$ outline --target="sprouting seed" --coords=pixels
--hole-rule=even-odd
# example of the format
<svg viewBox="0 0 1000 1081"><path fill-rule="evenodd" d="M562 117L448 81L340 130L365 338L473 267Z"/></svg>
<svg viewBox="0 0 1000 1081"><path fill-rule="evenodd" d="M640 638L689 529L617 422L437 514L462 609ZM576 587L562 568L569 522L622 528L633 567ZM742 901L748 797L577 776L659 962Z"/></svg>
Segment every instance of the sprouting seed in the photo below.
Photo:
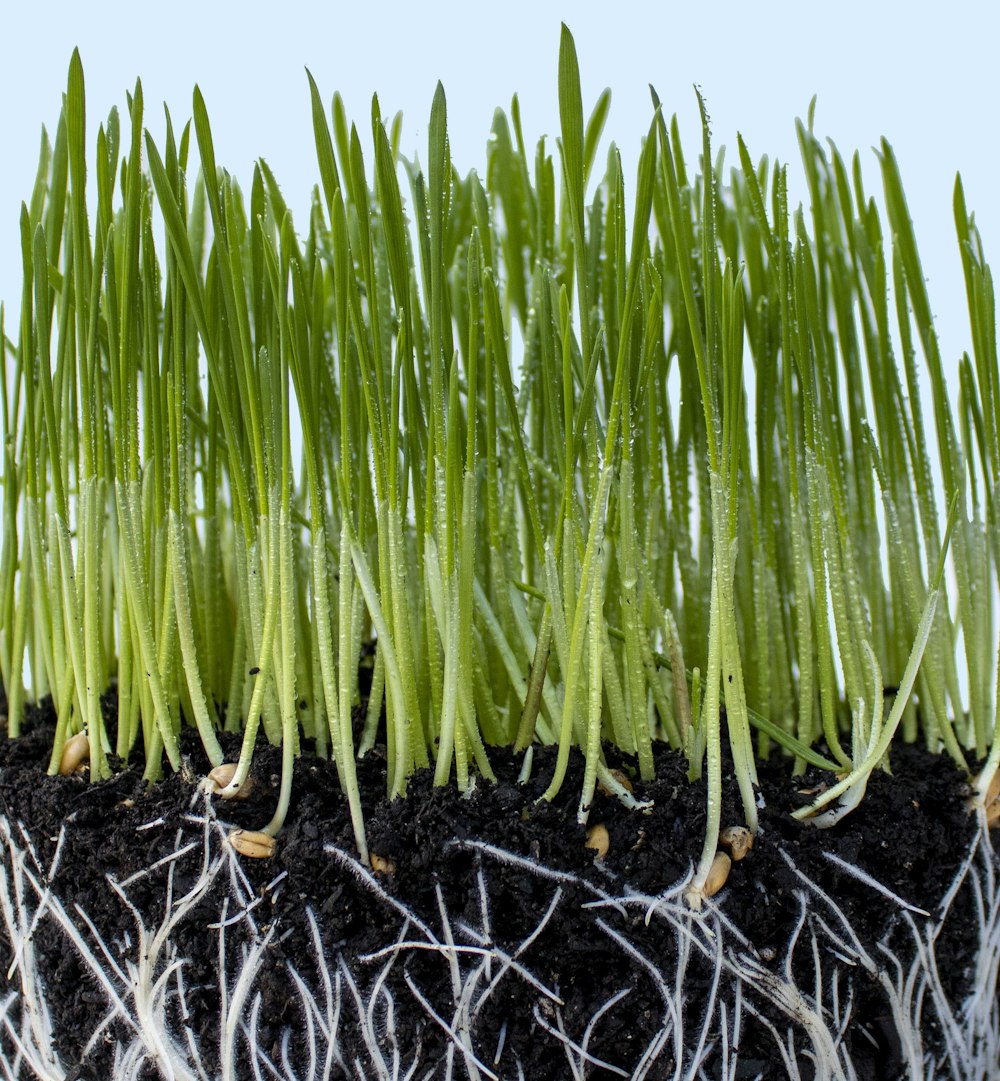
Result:
<svg viewBox="0 0 1000 1081"><path fill-rule="evenodd" d="M586 838L585 847L595 850L595 859L603 859L606 855L609 849L610 840L607 828L602 824L596 824L588 830Z"/></svg>
<svg viewBox="0 0 1000 1081"><path fill-rule="evenodd" d="M632 793L634 789L632 782L624 772L618 769L610 769L610 774L628 793ZM603 794L610 796L612 791L602 782L599 787Z"/></svg>
<svg viewBox="0 0 1000 1081"><path fill-rule="evenodd" d="M732 861L729 855L724 852L717 852L712 863L704 888L704 897L711 897L718 893L726 883L732 866Z"/></svg>
<svg viewBox="0 0 1000 1081"><path fill-rule="evenodd" d="M391 875L395 873L396 869L395 863L391 858L385 857L372 853L370 856L371 865L374 872L385 875Z"/></svg>
<svg viewBox="0 0 1000 1081"><path fill-rule="evenodd" d="M240 829L235 829L228 836L229 843L236 851L245 856L255 858L270 858L274 853L276 845L275 839L270 835L260 831L251 831Z"/></svg>
<svg viewBox="0 0 1000 1081"><path fill-rule="evenodd" d="M212 769L205 779L204 786L205 790L213 795L222 795L225 799L245 800L251 794L253 786L252 781L248 776L238 788L229 792L225 791L232 781L237 769L237 763L224 763Z"/></svg>
<svg viewBox="0 0 1000 1081"><path fill-rule="evenodd" d="M89 744L88 737L83 731L69 738L64 745L60 762L59 773L64 776L68 776L80 770L89 759Z"/></svg>
<svg viewBox="0 0 1000 1081"><path fill-rule="evenodd" d="M994 775L982 799L974 789L965 804L970 813L977 811L981 807L985 809L988 826L993 827L1000 819L1000 769Z"/></svg>
<svg viewBox="0 0 1000 1081"><path fill-rule="evenodd" d="M754 837L750 830L742 826L730 826L722 830L720 834L720 843L723 848L727 849L733 861L740 861L752 849Z"/></svg>

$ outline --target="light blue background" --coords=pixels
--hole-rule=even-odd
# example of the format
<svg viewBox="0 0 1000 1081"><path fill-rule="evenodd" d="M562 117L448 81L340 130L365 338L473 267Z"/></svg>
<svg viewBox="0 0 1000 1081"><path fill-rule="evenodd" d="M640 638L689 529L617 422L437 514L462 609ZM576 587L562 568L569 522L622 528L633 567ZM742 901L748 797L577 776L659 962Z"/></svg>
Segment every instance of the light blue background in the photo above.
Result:
<svg viewBox="0 0 1000 1081"><path fill-rule="evenodd" d="M697 154L697 108L691 84L698 82L709 103L716 145L724 143L735 162L735 133L741 130L755 158L764 153L798 164L793 121L818 93L816 132L834 139L845 155L861 148L870 192L879 193L878 172L870 149L885 132L899 157L946 357L952 360L969 345L964 293L950 209L955 170L960 169L988 251L1000 265L1000 200L996 119L1000 97L998 5L955 0L945 3L776 3L552 4L541 2L372 4L232 3L54 3L33 5L3 2L0 17L0 298L7 300L8 332L13 338L20 294L19 205L32 188L41 124L54 128L72 47L80 46L87 79L89 139L114 103L125 116L125 90L142 76L148 124L161 141L163 100L181 124L189 117L192 85L198 81L209 105L219 161L245 183L256 155L267 158L301 222L316 173L305 66L311 69L327 102L338 88L364 136L369 126L371 92L378 91L384 116L404 110L403 152L420 152L434 84L441 77L447 90L453 156L459 168L482 167L493 109L519 92L527 139L557 132L556 78L560 19L566 18L576 37L587 109L606 84L615 93L607 131L621 145L630 181L640 140L651 118L647 83L654 83L669 112L678 112L690 159Z"/></svg>

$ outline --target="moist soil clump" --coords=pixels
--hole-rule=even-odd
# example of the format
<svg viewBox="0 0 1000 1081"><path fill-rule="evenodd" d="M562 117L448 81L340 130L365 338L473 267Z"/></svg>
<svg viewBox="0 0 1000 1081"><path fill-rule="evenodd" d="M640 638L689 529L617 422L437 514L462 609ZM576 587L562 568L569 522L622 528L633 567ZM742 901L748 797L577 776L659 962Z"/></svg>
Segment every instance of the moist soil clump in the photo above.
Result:
<svg viewBox="0 0 1000 1081"><path fill-rule="evenodd" d="M882 990L914 957L913 913L935 914L965 857L977 825L966 809L967 781L944 756L897 744L888 771L874 774L861 807L829 831L801 825L789 816L829 778L817 772L793 779L787 759L760 763L760 835L703 917L686 916L677 886L699 857L705 823L705 786L687 781L684 759L658 746L655 781L644 783L608 748L608 762L631 778L636 798L653 804L641 812L598 792L588 821L608 828L609 851L597 861L576 818L584 763L574 751L562 793L550 803L538 802L555 768L555 749L536 747L529 778L518 783L524 760L496 747L488 752L498 783L478 780L470 794L433 786L429 771L413 776L405 800L385 800L385 754L378 746L358 763L369 845L383 871L373 875L357 865L350 822L333 763L305 751L296 763L291 810L271 860L235 859L170 928L173 970L162 1006L209 1078L221 1075L220 1056L230 1054L238 1077L255 1077L266 1060L278 1077L308 1076L315 1034L302 988L312 988L319 1009L337 993L339 1028L326 1058L329 1077L378 1077L373 1058L418 1065L413 1077L466 1077L470 1053L498 1078L631 1077L672 1078L679 1046L657 1046L658 1036L681 1010L708 1077L785 1077L777 1044L789 1028L788 1014L743 986L744 1001L718 1008L735 985L711 942L725 931L734 963L781 972L805 993L832 987L824 1003L860 1079L905 1077L906 1058ZM62 907L63 922L39 918L30 936L51 1019L53 1047L69 1078L107 1079L134 1033L112 1007L94 964L126 974L143 926L154 932L201 875L209 853L223 852L228 828L259 829L274 812L281 752L261 741L255 755L251 798L226 804L202 796L196 783L209 768L195 733L184 732L184 769L146 789L140 763L125 764L105 783L45 775L53 734L51 709L29 709L22 738L0 741L0 809L9 827L4 876L14 878L14 852L31 849L31 864ZM937 973L948 1001L960 1005L969 993L979 934L971 897L958 891L937 937ZM239 968L251 957L257 969L243 1019L228 1044L220 1030L220 1001L233 1005ZM8 974L2 997L21 995L22 981L9 922L0 921L0 971ZM925 1060L941 1053L944 1036L929 1009L920 1030ZM731 797L724 808L723 825L742 820ZM223 735L227 760L236 760L239 738ZM70 944L69 922L97 962ZM463 1046L454 1019L464 1019L474 1037ZM131 1076L159 1077L151 1058ZM803 1079L812 1075L809 1052L798 1057ZM673 985L677 965L684 965L682 994Z"/></svg>

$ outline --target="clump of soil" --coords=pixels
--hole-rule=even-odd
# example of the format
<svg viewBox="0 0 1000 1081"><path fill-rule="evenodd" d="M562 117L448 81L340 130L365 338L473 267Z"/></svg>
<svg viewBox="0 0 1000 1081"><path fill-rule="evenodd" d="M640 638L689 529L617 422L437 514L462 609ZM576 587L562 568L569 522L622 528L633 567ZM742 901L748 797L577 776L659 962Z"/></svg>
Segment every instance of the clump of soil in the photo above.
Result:
<svg viewBox="0 0 1000 1081"><path fill-rule="evenodd" d="M906 745L892 750L891 770L872 777L863 806L827 832L798 824L789 813L825 780L823 774L794 778L780 758L760 766L761 830L751 853L732 867L728 882L700 922L668 897L661 910L651 906L689 872L699 856L706 819L703 783L689 783L683 759L661 746L656 749L656 780L631 779L645 813L599 793L589 818L608 829L609 850L602 860L586 844L586 828L576 823L583 759L574 752L563 792L552 803L539 802L555 763L553 749L536 747L530 777L517 783L523 760L500 748L490 749L497 784L480 781L464 797L451 787L433 788L430 772L413 777L405 800L386 801L384 752L378 747L358 764L370 847L383 873L364 876L352 862L351 825L333 764L307 752L296 762L292 807L273 859L238 861L254 918L232 919L220 930L220 911L234 915L223 877L171 931L184 991L169 999L208 1076L218 1076L221 979L232 992L236 969L251 949L263 946L245 1021L235 1041L236 1077L255 1077L250 1058L266 1057L279 1076L303 1070L308 1051L301 999L291 969L321 1002L325 978L344 995L331 1077L377 1076L358 1001L371 1005L370 1037L382 1041L381 1054L420 1065L413 1077L466 1077L464 1052L449 1027L456 1016L456 956L461 964L493 966L472 981L471 1048L494 1077L673 1077L677 1054L700 1053L705 1076L785 1077L776 1042L792 1022L746 983L741 1018L718 1004L731 992L734 968L724 966L712 937L726 933L726 966L753 964L792 976L802 994L840 990L815 1004L840 1037L859 1079L904 1076L906 1051L887 1007L883 976L915 955L908 906L934 915L967 853L976 823L965 810L966 780L946 758ZM82 777L45 777L52 732L51 710L29 710L23 738L0 742L0 809L14 836L24 823L40 868L49 868L64 832L51 890L96 954L96 934L123 970L138 934L134 917L106 877L128 883L123 889L148 928L164 919L164 876L140 873L201 834L195 781L209 768L195 734L185 734L185 770L145 789L139 764L91 786ZM108 995L53 920L39 920L32 939L51 1015L54 1049L73 1079L114 1077L114 1049L132 1036L119 1017L87 1046L109 1014ZM967 890L958 891L936 940L940 985L951 1004L962 1004L970 989L978 932ZM281 753L261 742L254 759L254 793L244 802L214 805L225 827L260 828L274 810ZM684 964L682 1006L689 1051L662 1046L654 1055L658 1035L678 1008L665 1001L663 976ZM171 863L173 899L196 883L204 854L199 843ZM930 1008L921 1027L922 1053L930 1061L943 1052L942 1032ZM0 972L16 959L8 930L0 919ZM885 893L846 870L849 865L882 883ZM740 822L730 793L723 824ZM17 969L0 998L21 992ZM808 1046L798 1060L803 1078L811 1077ZM227 972L220 974L219 936L225 934ZM222 736L228 758L238 754L238 739ZM449 939L462 948L444 962ZM609 765L630 773L609 749ZM134 1076L158 1076L151 1062Z"/></svg>

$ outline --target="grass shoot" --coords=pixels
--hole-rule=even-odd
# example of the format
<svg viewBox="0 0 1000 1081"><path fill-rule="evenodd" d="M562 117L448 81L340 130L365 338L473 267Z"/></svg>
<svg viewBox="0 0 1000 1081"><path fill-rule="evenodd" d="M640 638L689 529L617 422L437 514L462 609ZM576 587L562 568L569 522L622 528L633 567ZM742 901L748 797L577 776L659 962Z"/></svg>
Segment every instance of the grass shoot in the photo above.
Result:
<svg viewBox="0 0 1000 1081"><path fill-rule="evenodd" d="M288 812L293 764L303 738L335 762L363 865L369 862L355 763L380 737L388 750L387 794L401 797L414 770L432 767L437 785L492 779L491 747L514 746L530 769L534 742L559 746L546 799L560 791L572 747L587 758L578 816L585 822L597 785L635 804L628 778L609 769L604 748L611 743L650 779L655 741L671 745L708 784L708 830L687 898L696 905L724 882L730 857L719 853L724 753L731 757L749 844L757 823L756 762L771 754L830 771L830 784L800 816L828 826L855 807L897 740L922 741L968 770L984 803L1000 767L994 603L1000 557L1000 388L993 280L959 180L953 207L969 303L971 346L948 385L896 159L885 141L878 155L887 221L863 186L861 162L819 142L811 118L797 127L810 205L790 207L786 165L753 158L740 138L737 166L725 171L700 97L703 143L691 162L655 93L636 177L625 177L616 147L597 160L611 95L585 112L573 39L563 28L557 73L561 123L557 147L526 145L518 102L495 114L484 175L461 173L449 154L446 93L439 85L431 107L425 166L400 156L400 125L372 101L373 162L337 95L330 110L309 77L318 171L307 222L293 222L275 176L262 160L243 189L216 161L206 103L196 88L191 120L157 144L145 128L141 83L94 133L86 131L83 65L73 54L63 112L44 145L34 190L20 212L24 286L19 325L3 329L3 543L0 555L0 667L11 737L17 737L26 700L51 696L58 722L51 760L108 777L111 756L141 755L149 782L179 765L182 726L195 726L222 797L245 793L258 731L284 752L275 816L237 850L266 856ZM361 649L377 643L367 714L358 714ZM224 768L219 731L243 732L240 760ZM100 696L116 689L117 723L108 725Z"/></svg>

